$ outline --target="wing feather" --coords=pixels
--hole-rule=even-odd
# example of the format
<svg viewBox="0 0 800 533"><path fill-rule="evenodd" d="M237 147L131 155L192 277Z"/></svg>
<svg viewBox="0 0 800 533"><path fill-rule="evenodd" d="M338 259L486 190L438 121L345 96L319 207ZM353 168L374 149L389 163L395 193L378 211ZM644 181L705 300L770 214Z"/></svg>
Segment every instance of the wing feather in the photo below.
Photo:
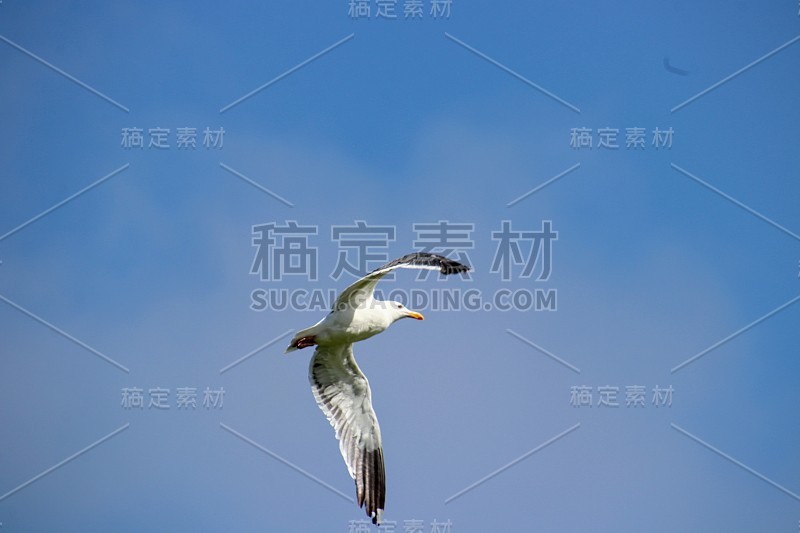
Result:
<svg viewBox="0 0 800 533"><path fill-rule="evenodd" d="M380 523L385 503L385 472L379 424L371 403L371 393L368 381L356 363L352 351L352 344L318 347L310 361L309 378L315 399L333 427L345 462L351 476L355 481L359 506L366 506L366 513L376 525Z"/></svg>
<svg viewBox="0 0 800 533"><path fill-rule="evenodd" d="M363 304L366 300L371 299L376 285L384 275L399 268L437 270L444 275L468 272L470 267L440 255L424 252L414 252L396 259L376 269L347 287L339 296L334 305L334 309L342 309L348 307L357 307Z"/></svg>

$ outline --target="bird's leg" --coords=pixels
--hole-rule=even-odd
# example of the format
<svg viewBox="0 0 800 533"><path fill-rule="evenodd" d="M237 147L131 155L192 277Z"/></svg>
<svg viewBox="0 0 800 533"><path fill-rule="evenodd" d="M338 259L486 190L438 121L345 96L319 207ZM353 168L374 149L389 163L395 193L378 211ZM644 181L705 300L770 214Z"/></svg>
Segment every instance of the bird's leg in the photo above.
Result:
<svg viewBox="0 0 800 533"><path fill-rule="evenodd" d="M296 341L295 346L296 348L301 349L311 346L316 345L316 341L314 336L305 336L307 337L302 337Z"/></svg>

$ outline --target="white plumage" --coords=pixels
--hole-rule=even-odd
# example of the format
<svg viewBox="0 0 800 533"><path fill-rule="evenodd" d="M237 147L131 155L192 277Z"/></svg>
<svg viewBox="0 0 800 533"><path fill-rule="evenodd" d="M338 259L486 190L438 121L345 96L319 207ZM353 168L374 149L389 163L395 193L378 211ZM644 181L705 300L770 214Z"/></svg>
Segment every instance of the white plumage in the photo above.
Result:
<svg viewBox="0 0 800 533"><path fill-rule="evenodd" d="M444 275L467 272L469 267L436 254L419 252L407 255L386 264L360 279L343 291L337 299L331 312L317 324L296 334L287 349L286 353L313 345L317 346L309 368L309 378L315 399L333 427L344 459L351 477L355 480L358 504L366 507L366 513L376 525L381 523L385 502L385 470L379 424L371 403L371 390L367 379L358 366L353 355L353 344L384 331L394 322L402 318L424 319L420 313L406 309L400 302L374 300L374 288L385 274L399 268L439 270Z"/></svg>

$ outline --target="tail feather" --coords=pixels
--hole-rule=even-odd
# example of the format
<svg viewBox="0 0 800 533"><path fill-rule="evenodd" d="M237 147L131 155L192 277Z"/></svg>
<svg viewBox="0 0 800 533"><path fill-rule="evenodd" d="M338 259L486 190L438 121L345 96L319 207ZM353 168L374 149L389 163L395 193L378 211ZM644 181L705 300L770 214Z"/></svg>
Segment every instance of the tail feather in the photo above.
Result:
<svg viewBox="0 0 800 533"><path fill-rule="evenodd" d="M290 342L284 353L284 354L288 354L294 351L299 350L297 344L300 339L311 336L315 335L319 323L303 330L298 331L294 336Z"/></svg>

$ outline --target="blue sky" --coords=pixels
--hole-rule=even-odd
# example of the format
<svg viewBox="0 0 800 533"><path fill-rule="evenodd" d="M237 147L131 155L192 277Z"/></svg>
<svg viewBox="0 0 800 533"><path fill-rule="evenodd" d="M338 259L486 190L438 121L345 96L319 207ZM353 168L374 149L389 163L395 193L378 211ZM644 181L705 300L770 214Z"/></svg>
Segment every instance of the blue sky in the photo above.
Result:
<svg viewBox="0 0 800 533"><path fill-rule="evenodd" d="M382 428L387 471L386 519L402 532L407 520L421 520L425 531L449 519L452 531L795 531L800 517L800 425L796 407L800 305L789 305L675 372L670 370L800 295L800 154L796 148L800 16L797 3L715 2L530 3L452 2L450 18L432 18L425 0L423 20L416 20L386 19L351 19L347 2L112 4L4 2L0 14L0 241L0 413L5 438L0 461L0 524L10 531L88 530L343 531L365 515L358 507L225 429L229 428L352 498L354 491L331 430L312 398L306 379L309 350L282 357L284 338L222 373L221 369L284 333L316 323L322 313L300 309L252 311L252 290L343 289L353 278L331 279L340 249L329 232L359 220L397 227L396 239L381 250L390 259L415 249L414 224L444 221L473 224L472 280L420 281L404 272L386 290L557 290L557 310L464 311L425 309L425 322L406 321L356 347ZM252 225L290 221L317 227L318 277L263 281L252 274ZM522 230L536 230L548 219L559 234L548 281L514 275L506 282L490 270L498 245L491 237L505 219ZM124 409L120 398L125 387L170 389L169 409ZM121 147L122 128L169 128L170 149ZM177 409L179 387L225 389L222 408ZM337 47L224 112L224 107L350 35ZM12 234L7 233L124 165L117 174ZM197 149L178 150L175 135L182 126L198 129ZM204 128L225 130L223 147L206 150L201 143ZM626 128L646 129L644 149L625 149ZM625 407L625 388L646 387L645 407ZM570 405L571 389L591 386L593 407ZM600 128L617 129L619 149L597 148ZM592 129L592 149L570 146L571 130ZM671 408L650 402L654 386L674 388ZM672 146L655 149L650 139L654 128L673 130ZM599 387L617 387L619 407L598 406ZM292 203L288 206L225 170L222 163ZM571 364L580 374L514 337L508 329ZM520 457L520 461L446 504L447 499ZM513 205L507 204L577 164L573 171ZM675 107L747 66L744 71L679 109ZM502 68L548 91L578 112ZM119 362L127 373L90 350Z"/></svg>

